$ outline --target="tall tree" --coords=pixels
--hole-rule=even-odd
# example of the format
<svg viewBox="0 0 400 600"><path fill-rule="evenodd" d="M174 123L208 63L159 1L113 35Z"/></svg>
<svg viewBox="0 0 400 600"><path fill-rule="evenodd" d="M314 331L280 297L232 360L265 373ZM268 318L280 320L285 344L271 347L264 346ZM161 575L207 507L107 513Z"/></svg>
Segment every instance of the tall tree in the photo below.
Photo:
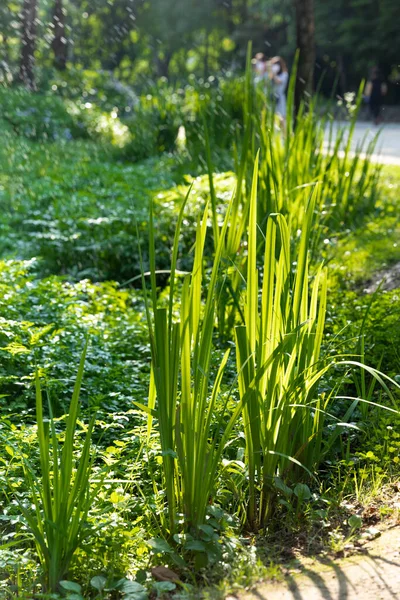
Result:
<svg viewBox="0 0 400 600"><path fill-rule="evenodd" d="M36 31L37 7L37 0L24 0L21 13L22 22L21 37L21 46L20 63L19 78L25 86L32 90L35 89L34 66L35 61Z"/></svg>
<svg viewBox="0 0 400 600"><path fill-rule="evenodd" d="M314 0L294 0L295 4L296 22L296 37L297 47L299 51L299 58L295 94L296 111L298 111L301 101L313 92L313 80L315 61L315 31L314 8Z"/></svg>
<svg viewBox="0 0 400 600"><path fill-rule="evenodd" d="M58 70L66 70L67 54L68 49L65 24L66 13L63 4L63 0L55 0L53 16L53 32L54 36L52 42L52 49L54 53L54 65Z"/></svg>

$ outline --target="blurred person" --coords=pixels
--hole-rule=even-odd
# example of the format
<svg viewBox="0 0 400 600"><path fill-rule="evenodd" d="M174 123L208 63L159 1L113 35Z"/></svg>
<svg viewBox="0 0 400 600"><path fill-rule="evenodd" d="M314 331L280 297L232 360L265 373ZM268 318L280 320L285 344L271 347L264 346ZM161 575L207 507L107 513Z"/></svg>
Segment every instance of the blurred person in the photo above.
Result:
<svg viewBox="0 0 400 600"><path fill-rule="evenodd" d="M257 84L261 82L265 81L266 75L266 68L267 60L265 54L258 52L252 60L252 64L254 75L254 83Z"/></svg>
<svg viewBox="0 0 400 600"><path fill-rule="evenodd" d="M286 64L283 58L279 56L274 56L267 64L268 77L272 87L272 93L276 103L275 106L275 112L279 118L283 132L285 132L286 122L286 92L289 76Z"/></svg>
<svg viewBox="0 0 400 600"><path fill-rule="evenodd" d="M387 85L384 80L378 67L373 67L371 71L370 78L367 82L364 94L368 103L370 113L374 121L375 125L379 125L382 121L381 112L384 97L387 93Z"/></svg>

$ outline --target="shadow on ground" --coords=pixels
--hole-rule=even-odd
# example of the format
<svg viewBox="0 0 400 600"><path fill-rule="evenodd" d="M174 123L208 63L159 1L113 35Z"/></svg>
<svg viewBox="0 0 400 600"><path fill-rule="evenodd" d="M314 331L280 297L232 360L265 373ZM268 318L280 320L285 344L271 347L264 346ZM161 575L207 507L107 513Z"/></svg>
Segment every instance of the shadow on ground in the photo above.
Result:
<svg viewBox="0 0 400 600"><path fill-rule="evenodd" d="M284 582L262 584L250 592L241 595L241 599L248 600L391 600L400 598L400 530L398 526L386 532L378 539L365 546L366 553L352 558L335 561L327 561L323 559L316 559L310 564L304 564L300 574L293 574L286 577Z"/></svg>

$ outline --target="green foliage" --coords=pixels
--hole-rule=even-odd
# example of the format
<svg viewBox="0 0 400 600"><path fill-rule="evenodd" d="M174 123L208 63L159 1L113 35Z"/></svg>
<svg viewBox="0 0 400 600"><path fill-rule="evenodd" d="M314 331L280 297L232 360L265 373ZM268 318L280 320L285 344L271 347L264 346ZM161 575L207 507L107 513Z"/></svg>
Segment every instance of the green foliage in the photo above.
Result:
<svg viewBox="0 0 400 600"><path fill-rule="evenodd" d="M101 76L87 71L82 73L69 72L61 79L55 79L47 93L33 94L22 88L0 88L0 98L3 108L1 118L9 128L20 136L32 140L47 141L89 138L114 147L118 156L125 159L137 161L177 149L177 138L180 126L185 129L185 157L190 159L192 168L196 167L199 156L204 165L204 144L203 123L205 118L217 150L229 148L237 127L241 123L243 94L241 79L224 77L220 79L211 76L206 88L193 77L190 84L181 88L169 85L166 79L156 83L147 82L145 92L137 98L132 89L106 75Z"/></svg>
<svg viewBox="0 0 400 600"><path fill-rule="evenodd" d="M354 156L350 160L350 148L362 95L361 86L354 103L348 128L338 128L337 135L333 136L334 121L331 117L319 115L318 102L317 97L311 100L307 109L303 106L296 122L292 120L296 72L294 69L289 85L288 94L288 115L287 124L288 134L282 137L281 133L276 126L272 107L257 93L247 109L252 112L254 124L252 130L263 159L260 167L259 214L259 221L263 223L270 212L279 212L290 219L292 228L301 229L306 199L312 186L318 186L321 191L317 198L316 210L319 216L315 226L321 235L324 229L328 234L330 229L337 231L342 224L354 223L372 210L376 203L380 169L369 161L361 159L361 153L365 152L368 158L374 151L377 137L368 144L361 144ZM313 243L318 245L319 237L315 234ZM340 151L343 144L344 154Z"/></svg>
<svg viewBox="0 0 400 600"><path fill-rule="evenodd" d="M174 168L174 159L164 156L160 161L153 158L139 165L116 162L113 152L88 142L47 144L35 144L8 133L4 136L5 143L0 150L2 165L0 180L4 186L2 193L4 208L0 216L0 230L2 234L0 249L2 255L23 258L39 257L38 268L42 274L62 274L71 279L90 278L94 280L116 280L122 283L140 275L137 233L144 249L148 247L148 202L154 197L154 209L163 234L159 237L158 256L160 269L168 269L170 262L170 250L174 234L174 222L187 189L187 184L175 186L182 178ZM189 205L189 214L180 240L184 251L180 260L180 269L189 268L192 262L190 254L197 217L209 196L208 180L204 177L196 179ZM223 208L234 184L231 172L216 177L215 186L219 211ZM148 255L145 249L145 271L148 267ZM185 176L186 183L192 178Z"/></svg>
<svg viewBox="0 0 400 600"><path fill-rule="evenodd" d="M101 111L98 107L89 102L81 103L74 103L70 101L65 102L69 114L72 116L77 125L85 131L87 136L95 140L120 148L126 145L130 139L128 128L119 120L117 109L113 110L109 114Z"/></svg>
<svg viewBox="0 0 400 600"><path fill-rule="evenodd" d="M381 405L398 401L398 292L378 292L370 302L363 294L362 277L387 259L397 261L397 175L383 188L379 168L331 145L332 156L323 153L323 129L316 106L300 117L296 129L289 118L286 138L277 128L272 111L258 109L248 70L246 81L226 78L202 88L195 80L185 90L160 83L124 116L131 142L118 149L112 128L96 132L98 117L114 108L84 81L73 99L55 103L55 111L76 108L75 122L84 122L84 132L108 144L25 133L5 124L0 173L2 256L15 258L0 262L0 494L4 513L0 522L0 591L30 597L42 594L43 572L52 571L52 588L59 582L67 597L104 599L158 597L174 591L194 595L194 581L215 582L234 571L246 585L263 570L254 542L242 539L246 509L252 526L274 527L273 512L297 529L309 519L321 519L323 503L314 474L324 480L344 463L353 465L346 484L331 491L362 494L362 474L397 475L399 459L396 408L382 417ZM79 472L87 483L77 495L82 521L73 511L55 528L60 484L70 499ZM68 406L77 407L76 366L87 334L91 339L80 397L80 419ZM37 427L33 419L35 370L49 395L48 420L36 378ZM155 582L151 569L165 564L176 572L170 581ZM362 362L370 362L395 376L391 382L370 368L360 377ZM138 164L119 162L124 150L134 158L163 153ZM337 353L356 355L355 361L336 360L337 369L325 370ZM77 547L67 528L72 523L83 530ZM186 129L186 148L174 142L181 124ZM261 161L252 178L254 149L261 146ZM64 552L50 553L63 530ZM143 266L143 290L124 289L128 281L138 286ZM322 257L331 263L329 280L319 265ZM224 166L226 155L235 172L213 173ZM324 337L326 289L329 282L327 325ZM89 425L94 406L98 408L96 427ZM387 344L387 327L393 334L393 344ZM340 384L346 391L332 401ZM189 169L202 177L181 176ZM98 458L88 457L95 444ZM103 480L103 461L110 471ZM142 119L152 127L137 128ZM355 519L347 525L354 536ZM372 402L364 408L360 395ZM87 482L91 465L93 486Z"/></svg>
<svg viewBox="0 0 400 600"><path fill-rule="evenodd" d="M373 465L374 469L377 474L396 476L400 462L400 443L399 420L398 416L390 417L383 414L380 418L373 421L372 425L369 429L368 434L364 436L360 445L360 450L356 451L357 462L365 468Z"/></svg>
<svg viewBox="0 0 400 600"><path fill-rule="evenodd" d="M246 461L249 471L249 499L248 516L251 527L264 527L270 515L274 476L279 476L290 482L296 479L296 464L311 473L321 459L324 418L329 399L316 396L318 382L327 370L327 366L320 362L320 349L324 327L326 303L326 273L318 269L312 290L308 289L309 266L308 255L316 194L314 193L305 212L302 235L296 260L295 273L291 273L290 234L282 215L270 216L267 225L260 310L257 263L257 201L256 197L258 165L256 161L251 201L248 237L247 283L246 303L244 309L244 325L236 329L237 358L240 396L247 399L243 414L246 443Z"/></svg>
<svg viewBox="0 0 400 600"><path fill-rule="evenodd" d="M91 447L91 440L94 423L94 416L84 431L84 442L80 449L78 463L75 457L77 449L75 439L79 409L79 399L82 382L86 349L85 347L80 363L66 422L62 445L60 441L49 403L49 417L45 418L40 381L36 374L36 413L37 431L40 459L40 474L38 475L34 466L27 461L23 465L31 496L31 507L19 502L20 509L35 540L37 551L44 570L45 582L43 590L53 592L58 591L61 581L67 573L74 555L86 535L87 515L102 483L102 477L91 490L90 483L91 473L94 456Z"/></svg>
<svg viewBox="0 0 400 600"><path fill-rule="evenodd" d="M0 378L3 397L0 401L3 413L21 416L34 406L32 385L36 364L40 365L40 374L46 381L46 387L54 404L55 413L62 413L66 408L73 389L74 367L79 358L79 350L86 335L90 332L92 343L88 352L84 390L81 401L85 404L99 404L109 412L116 412L130 408L133 396L146 394L146 377L149 352L141 297L138 293L119 290L114 283L92 284L86 279L74 285L55 277L37 280L34 261L30 263L10 262L0 262L1 281L0 322L1 357Z"/></svg>
<svg viewBox="0 0 400 600"><path fill-rule="evenodd" d="M207 531L206 518L207 508L214 493L215 478L222 454L241 409L240 401L224 423L229 397L218 407L222 380L229 354L229 349L224 355L213 382L210 377L210 368L213 349L213 333L217 296L217 280L226 232L228 227L230 208L228 208L216 247L212 271L207 289L204 311L201 305L203 289L202 272L208 210L207 205L202 220L197 223L193 272L185 276L180 297L180 320L174 319L174 301L176 266L179 247L180 230L184 216L185 202L181 208L174 240L168 308L159 306L157 301L155 248L154 243L155 230L152 219L150 226L150 258L153 317L146 306L152 353L152 367L148 406L143 408L149 414L149 431L153 423L153 418L157 419L163 459L163 482L166 492L168 519L164 517L161 522L165 534L173 535L182 529ZM187 550L205 551L204 542L186 545ZM183 523L178 522L182 513Z"/></svg>
<svg viewBox="0 0 400 600"><path fill-rule="evenodd" d="M0 152L3 158L1 179L6 185L4 192L5 209L0 217L3 236L1 247L2 253L25 258L40 256L44 273L68 273L73 278L91 276L94 280L105 279L117 279L124 282L139 273L136 237L136 223L145 238L148 220L147 201L158 190L172 187L174 183L172 173L161 164L151 160L147 165L132 166L113 162L110 153L92 144L82 143L72 146L67 143L35 145L8 134ZM169 250L167 243L170 238L166 237L164 253L168 262ZM173 237L173 226L169 223L165 228ZM165 219L170 222L170 217L165 214Z"/></svg>
<svg viewBox="0 0 400 600"><path fill-rule="evenodd" d="M42 87L48 92L52 91L54 96L59 96L66 100L70 100L77 104L84 104L89 101L104 113L110 113L114 110L118 110L119 114L123 116L129 116L129 112L139 99L131 86L123 83L114 77L110 71L95 70L75 68L71 66L67 71L59 72L53 70L49 71L45 81L42 81Z"/></svg>
<svg viewBox="0 0 400 600"><path fill-rule="evenodd" d="M212 146L215 153L231 147L232 140L241 124L242 120L243 86L243 78L210 76L205 85L202 79L198 80L192 75L187 85L180 87L172 85L164 78L155 83L148 82L144 93L139 97L138 101L124 122L128 127L132 137L131 142L124 147L121 155L136 160L167 151L179 150L178 134L181 127L183 137L181 150L184 154L182 158L186 161L192 170L198 170L200 161L200 173L205 165L204 120L206 122L213 142Z"/></svg>
<svg viewBox="0 0 400 600"><path fill-rule="evenodd" d="M131 140L123 149L121 156L137 161L166 152L170 152L174 150L179 127L179 114L177 108L168 96L164 95L149 95L141 97L138 103L134 108L131 116L125 122L130 132Z"/></svg>
<svg viewBox="0 0 400 600"><path fill-rule="evenodd" d="M52 95L33 94L22 88L9 89L0 87L0 101L2 108L1 118L19 135L32 140L44 140L67 139L71 137L85 137L86 133L68 112L62 100Z"/></svg>
<svg viewBox="0 0 400 600"><path fill-rule="evenodd" d="M246 220L251 202L251 173L254 148L260 147L257 194L257 224L264 232L269 215L279 213L284 216L291 229L291 248L299 245L309 197L312 190L316 190L315 199L315 215L310 249L313 261L326 254L321 247L331 245L330 236L335 237L343 225L355 226L374 210L377 200L380 181L380 167L374 166L369 160L361 161L361 147L350 159L350 145L360 100L360 90L347 132L348 136L343 155L340 149L346 129L339 130L335 140L332 134L333 122L318 115L317 101L312 101L306 113L303 106L295 126L292 116L287 119L287 132L283 135L277 123L273 107L265 97L253 88L250 75L250 57L249 53L247 74L244 88L243 123L239 138L241 152L235 162L237 187L233 212L235 216L242 215L242 219L234 218L236 229L231 227L227 244L230 264L227 264L221 289L222 299L218 319L221 337L243 318L238 309L239 300L243 291L243 279L246 267L246 250L242 243ZM288 115L293 113L295 70L290 81L288 93ZM210 196L213 197L213 165L209 151L207 161L210 183ZM367 157L374 150L376 139L367 147Z"/></svg>
<svg viewBox="0 0 400 600"><path fill-rule="evenodd" d="M33 94L22 88L9 89L0 87L0 100L2 107L1 119L18 135L30 140L41 141L67 140L72 139L89 138L118 147L125 145L129 140L129 130L119 119L114 109L108 113L103 111L91 102L64 100L53 93L41 94Z"/></svg>
<svg viewBox="0 0 400 600"><path fill-rule="evenodd" d="M327 332L333 343L344 348L357 348L360 333L364 334L366 363L377 365L382 361L381 366L382 370L394 377L400 372L400 363L398 347L400 337L399 322L398 281L396 266L400 260L400 249L398 243L400 231L397 215L397 209L399 184L393 167L386 167L381 179L380 196L376 209L361 227L351 223L345 234L334 235L326 246L325 255L330 264L329 296L327 322ZM383 286L374 292L381 281Z"/></svg>

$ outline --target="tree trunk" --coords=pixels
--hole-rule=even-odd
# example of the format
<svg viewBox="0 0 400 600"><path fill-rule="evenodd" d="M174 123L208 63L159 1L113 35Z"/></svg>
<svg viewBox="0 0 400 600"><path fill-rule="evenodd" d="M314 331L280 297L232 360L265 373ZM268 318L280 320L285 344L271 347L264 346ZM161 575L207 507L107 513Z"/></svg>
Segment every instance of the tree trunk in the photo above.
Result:
<svg viewBox="0 0 400 600"><path fill-rule="evenodd" d="M340 94L343 95L347 90L347 80L345 68L345 62L343 58L343 54L339 53L337 56L337 62L339 74Z"/></svg>
<svg viewBox="0 0 400 600"><path fill-rule="evenodd" d="M3 58L7 64L10 62L9 49L9 43L8 36L6 35L4 35L3 40Z"/></svg>
<svg viewBox="0 0 400 600"><path fill-rule="evenodd" d="M295 100L296 114L298 111L302 100L306 101L311 96L313 89L313 80L315 61L315 32L314 9L314 0L294 0L295 4L296 18L296 27L297 47L299 51L299 58L297 75L295 93Z"/></svg>
<svg viewBox="0 0 400 600"><path fill-rule="evenodd" d="M204 77L205 81L208 77L209 71L209 33L208 29L206 29L205 34L206 38L205 39L205 44L204 65Z"/></svg>
<svg viewBox="0 0 400 600"><path fill-rule="evenodd" d="M227 30L230 35L234 32L235 28L233 12L233 1L231 0L226 0L222 3L225 8L227 17L226 16L227 22Z"/></svg>
<svg viewBox="0 0 400 600"><path fill-rule="evenodd" d="M157 68L158 76L160 77L164 77L168 78L169 66L172 56L169 52L166 52L164 56L163 57L157 56Z"/></svg>
<svg viewBox="0 0 400 600"><path fill-rule="evenodd" d="M37 0L24 0L21 13L22 19L21 49L19 77L20 80L28 89L35 90L34 67L35 58L34 56L36 41L36 24Z"/></svg>
<svg viewBox="0 0 400 600"><path fill-rule="evenodd" d="M247 22L248 14L248 9L247 0L242 0L242 2L240 8L241 24L245 23Z"/></svg>
<svg viewBox="0 0 400 600"><path fill-rule="evenodd" d="M63 7L63 0L55 0L53 16L53 32L54 36L52 42L52 49L54 53L54 66L59 70L66 70L67 54L68 49L65 26L65 11Z"/></svg>

